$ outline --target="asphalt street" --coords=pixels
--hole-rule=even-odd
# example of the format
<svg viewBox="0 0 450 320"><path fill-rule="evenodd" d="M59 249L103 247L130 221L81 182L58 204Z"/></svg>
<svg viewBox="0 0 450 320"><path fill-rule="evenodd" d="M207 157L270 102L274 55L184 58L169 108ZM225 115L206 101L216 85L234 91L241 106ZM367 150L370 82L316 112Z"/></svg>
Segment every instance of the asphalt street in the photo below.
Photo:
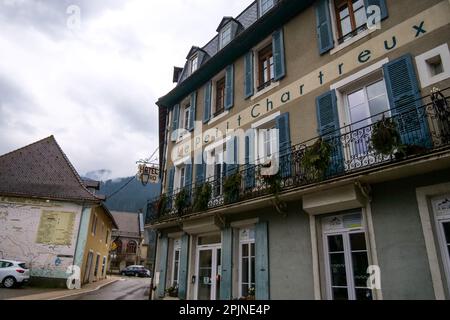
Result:
<svg viewBox="0 0 450 320"><path fill-rule="evenodd" d="M150 283L150 279L146 278L130 278L124 277L119 280L100 289L95 291L83 294L67 297L60 300L148 300L149 291Z"/></svg>

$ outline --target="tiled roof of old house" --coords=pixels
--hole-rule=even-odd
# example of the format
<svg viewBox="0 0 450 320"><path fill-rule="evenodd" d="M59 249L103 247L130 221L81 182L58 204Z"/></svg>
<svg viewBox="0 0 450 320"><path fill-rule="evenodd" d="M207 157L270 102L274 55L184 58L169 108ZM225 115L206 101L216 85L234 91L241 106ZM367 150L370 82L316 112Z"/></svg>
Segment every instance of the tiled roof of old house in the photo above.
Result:
<svg viewBox="0 0 450 320"><path fill-rule="evenodd" d="M125 212L111 211L111 213L118 226L118 230L113 232L120 236L129 237L133 237L140 238L140 229L139 214L131 212Z"/></svg>
<svg viewBox="0 0 450 320"><path fill-rule="evenodd" d="M78 201L87 201L100 202L99 198L89 191L83 183L80 177L58 144L53 136L49 137L4 155L0 156L0 196L11 196L57 200Z"/></svg>

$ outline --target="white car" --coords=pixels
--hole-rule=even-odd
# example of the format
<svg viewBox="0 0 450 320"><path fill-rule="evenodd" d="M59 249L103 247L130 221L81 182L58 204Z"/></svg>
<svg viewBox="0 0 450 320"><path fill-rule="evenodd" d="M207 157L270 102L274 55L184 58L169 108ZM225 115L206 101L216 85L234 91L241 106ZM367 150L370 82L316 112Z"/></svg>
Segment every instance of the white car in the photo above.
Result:
<svg viewBox="0 0 450 320"><path fill-rule="evenodd" d="M28 282L30 278L30 274L29 270L24 262L15 261L9 260L0 260L0 283L6 288L11 288L19 284L22 284Z"/></svg>

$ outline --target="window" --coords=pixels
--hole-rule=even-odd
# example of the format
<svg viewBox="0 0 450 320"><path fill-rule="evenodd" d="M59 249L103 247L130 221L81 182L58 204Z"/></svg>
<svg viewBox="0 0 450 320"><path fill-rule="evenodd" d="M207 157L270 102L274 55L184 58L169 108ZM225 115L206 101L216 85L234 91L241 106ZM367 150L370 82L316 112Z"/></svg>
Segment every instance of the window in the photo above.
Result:
<svg viewBox="0 0 450 320"><path fill-rule="evenodd" d="M191 59L191 74L195 72L198 68L198 65L199 59L197 55Z"/></svg>
<svg viewBox="0 0 450 320"><path fill-rule="evenodd" d="M254 228L249 228L245 229L241 229L239 232L239 265L240 269L239 276L239 293L240 297L245 297L250 295L254 295L255 283L255 233Z"/></svg>
<svg viewBox="0 0 450 320"><path fill-rule="evenodd" d="M367 287L368 276L367 271L369 265L365 234L362 224L362 214L350 214L323 219L323 238L325 250L326 272L328 298L334 300L372 300L372 290Z"/></svg>
<svg viewBox="0 0 450 320"><path fill-rule="evenodd" d="M216 94L215 105L215 109L214 116L216 116L220 114L224 111L225 99L225 78L222 78L216 82L216 88L215 92Z"/></svg>
<svg viewBox="0 0 450 320"><path fill-rule="evenodd" d="M273 153L278 151L275 150L276 146L276 142L277 134L276 136L275 126L273 126L267 129L261 129L261 134L262 142L260 155L263 155L263 158L270 159Z"/></svg>
<svg viewBox="0 0 450 320"><path fill-rule="evenodd" d="M130 241L129 243L128 241L127 249L127 253L130 254L136 254L137 249L137 245L135 241Z"/></svg>
<svg viewBox="0 0 450 320"><path fill-rule="evenodd" d="M364 4L364 0L334 0L338 33L338 41L340 44L350 39L362 31L366 30L367 26L367 20L366 9Z"/></svg>
<svg viewBox="0 0 450 320"><path fill-rule="evenodd" d="M93 215L93 220L91 230L92 233L95 237L97 227L97 223L98 219L96 214Z"/></svg>
<svg viewBox="0 0 450 320"><path fill-rule="evenodd" d="M122 252L122 241L119 239L118 239L114 241L116 249L115 248L115 252L118 254L121 254Z"/></svg>
<svg viewBox="0 0 450 320"><path fill-rule="evenodd" d="M105 276L106 270L106 256L104 256L102 262L102 273L101 271L102 276Z"/></svg>
<svg viewBox="0 0 450 320"><path fill-rule="evenodd" d="M272 43L258 53L258 66L259 78L258 91L259 91L270 85L274 77L274 60L273 56Z"/></svg>
<svg viewBox="0 0 450 320"><path fill-rule="evenodd" d="M179 188L183 188L185 185L185 177L186 171L185 167L182 167L180 170L180 183Z"/></svg>
<svg viewBox="0 0 450 320"><path fill-rule="evenodd" d="M191 108L190 104L186 106L183 113L183 128L187 130L189 129L190 115L190 110Z"/></svg>
<svg viewBox="0 0 450 320"><path fill-rule="evenodd" d="M109 230L107 230L106 234L105 243L108 244L109 238Z"/></svg>
<svg viewBox="0 0 450 320"><path fill-rule="evenodd" d="M231 24L229 24L225 27L224 27L220 34L220 48L224 48L232 39L232 33Z"/></svg>
<svg viewBox="0 0 450 320"><path fill-rule="evenodd" d="M450 78L450 52L448 44L444 44L415 57L415 59L422 88L425 88Z"/></svg>
<svg viewBox="0 0 450 320"><path fill-rule="evenodd" d="M383 116L390 117L389 109L390 110L386 87L384 80L378 80L378 81L358 89L347 94L346 99L346 103L348 110L349 119L351 123L351 130L356 132L359 134L360 129L365 128L381 120ZM369 139L355 139L351 146L353 150L351 151L352 155L363 155L367 154L369 148L368 143Z"/></svg>
<svg viewBox="0 0 450 320"><path fill-rule="evenodd" d="M222 152L218 153L212 152L212 156L215 158L214 163L214 173L213 171L214 186L213 190L214 192L214 196L219 196L222 194L223 188L222 183L223 185L224 167L224 157Z"/></svg>
<svg viewBox="0 0 450 320"><path fill-rule="evenodd" d="M274 0L259 0L260 7L260 16L261 16L268 12L274 5Z"/></svg>
<svg viewBox="0 0 450 320"><path fill-rule="evenodd" d="M450 288L450 195L445 196L441 196L433 199L432 204L437 227L437 236L440 248L441 255L445 273L446 275L448 288Z"/></svg>
<svg viewBox="0 0 450 320"><path fill-rule="evenodd" d="M173 265L172 270L172 286L174 287L178 287L179 275L180 269L179 271L180 256L181 248L180 244L180 240L175 240L174 243Z"/></svg>
<svg viewBox="0 0 450 320"><path fill-rule="evenodd" d="M98 273L99 263L100 257L101 256L97 254L96 259L94 271L94 277L97 277Z"/></svg>

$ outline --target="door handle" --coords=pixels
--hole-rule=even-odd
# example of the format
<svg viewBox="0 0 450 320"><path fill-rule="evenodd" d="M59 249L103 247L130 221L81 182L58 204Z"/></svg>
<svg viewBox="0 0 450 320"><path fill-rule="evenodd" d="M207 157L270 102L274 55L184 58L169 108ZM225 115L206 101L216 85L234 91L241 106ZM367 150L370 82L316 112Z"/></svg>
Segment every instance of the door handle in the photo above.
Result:
<svg viewBox="0 0 450 320"><path fill-rule="evenodd" d="M194 284L195 284L196 280L196 276L194 274L191 279L191 283Z"/></svg>

